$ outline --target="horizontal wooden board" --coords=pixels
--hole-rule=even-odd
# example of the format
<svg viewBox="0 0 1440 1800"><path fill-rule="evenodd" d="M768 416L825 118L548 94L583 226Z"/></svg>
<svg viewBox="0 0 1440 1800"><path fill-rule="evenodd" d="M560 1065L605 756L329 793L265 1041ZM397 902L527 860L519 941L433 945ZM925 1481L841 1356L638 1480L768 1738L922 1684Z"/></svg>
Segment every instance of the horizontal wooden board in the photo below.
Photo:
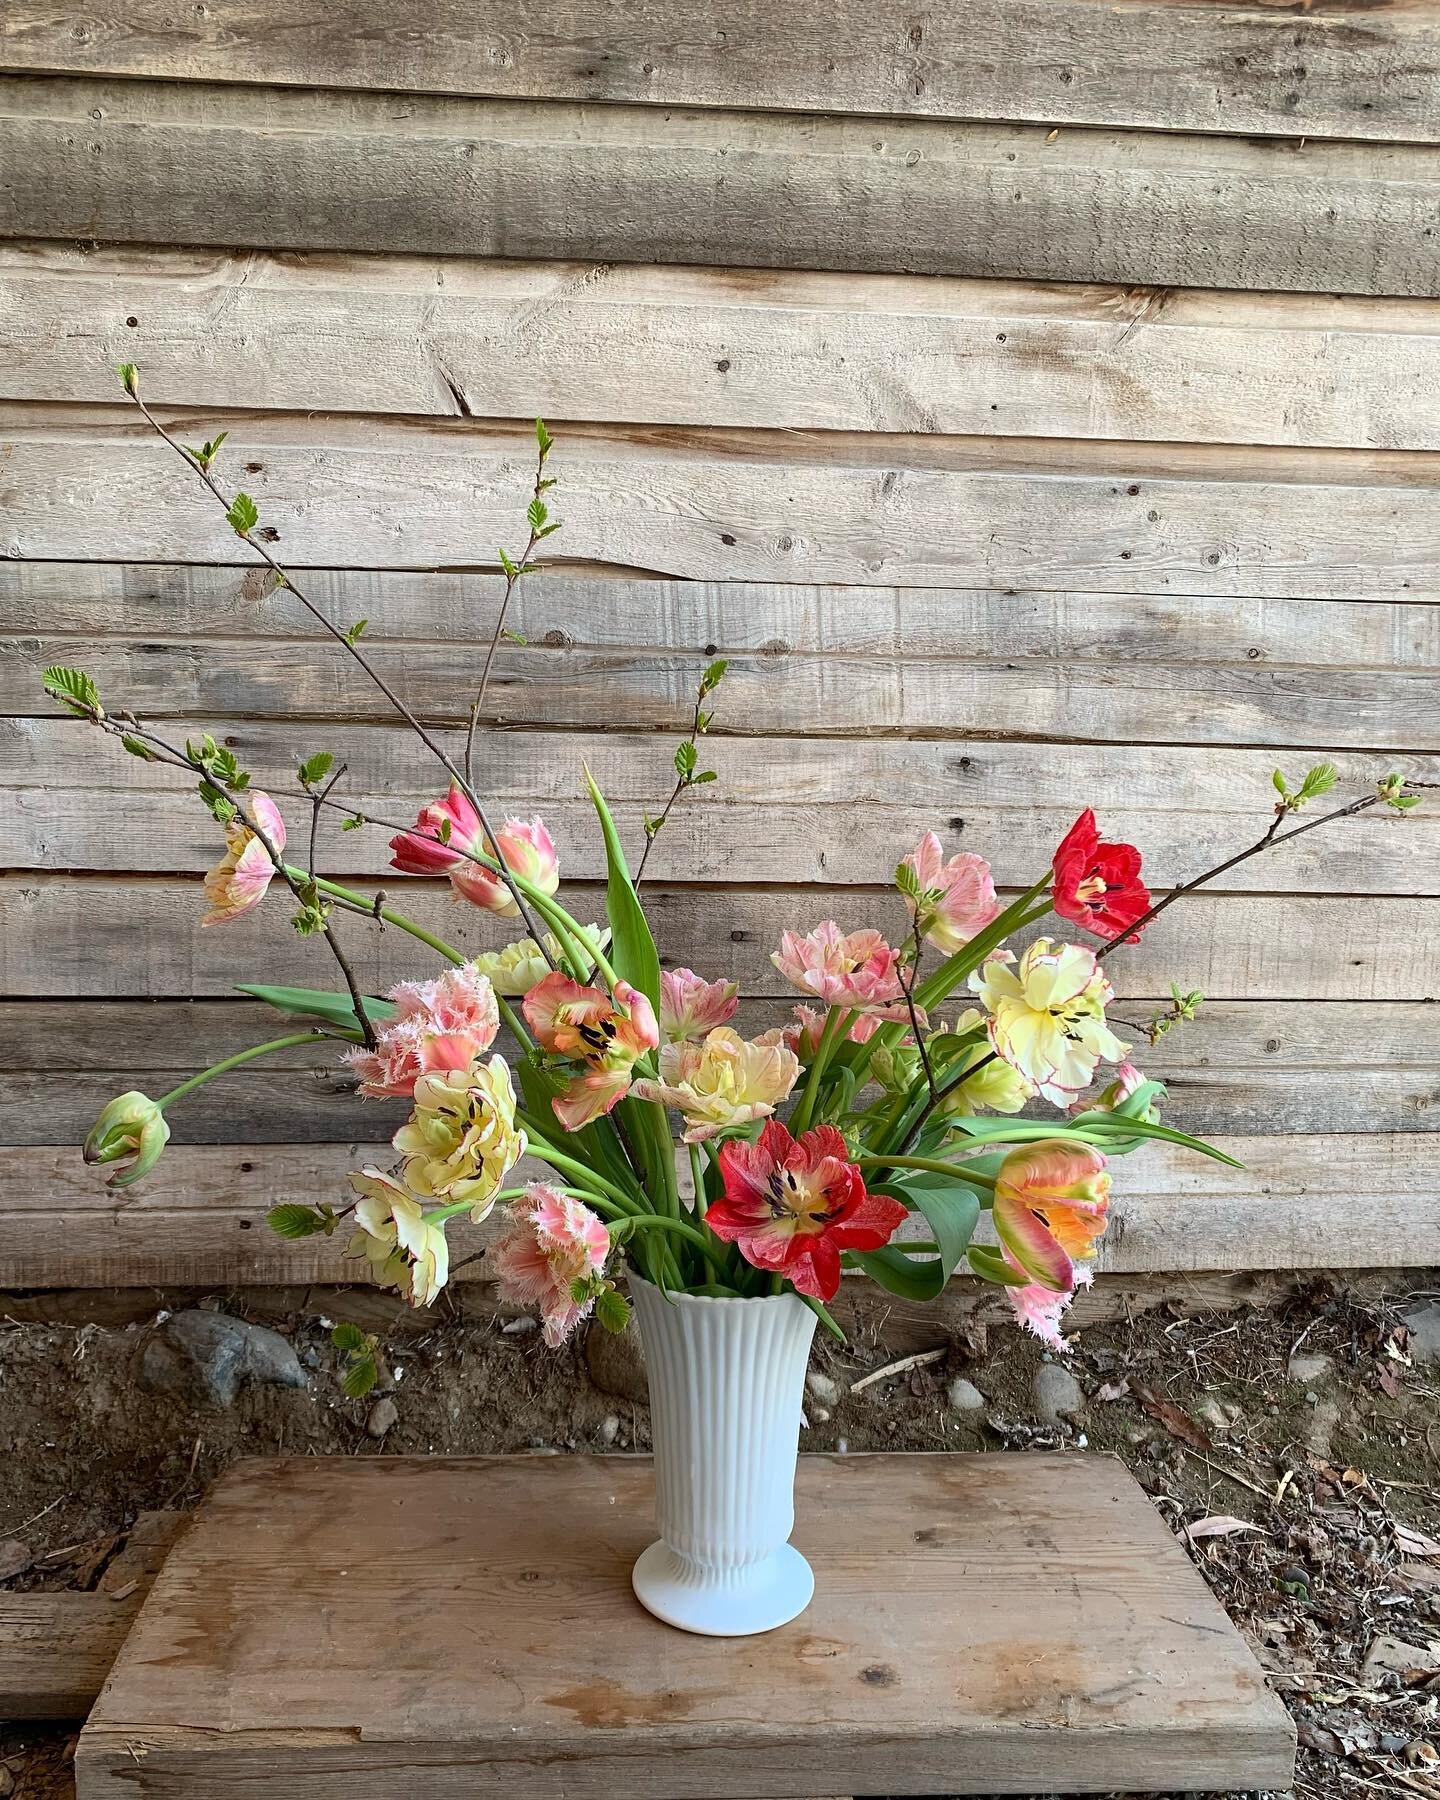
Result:
<svg viewBox="0 0 1440 1800"><path fill-rule="evenodd" d="M916 119L893 121L496 99L488 101L316 90L9 76L0 93L12 178L0 194L0 234L178 244L863 270L1433 297L1439 158L1431 146L1237 138Z"/></svg>
<svg viewBox="0 0 1440 1800"><path fill-rule="evenodd" d="M950 853L962 848L986 855L1000 884L1023 889L1037 879L1084 803L1095 807L1110 836L1139 845L1156 888L1187 882L1262 835L1273 817L1275 753L1150 748L1141 756L1117 757L1110 747L1003 744L982 740L788 739L711 737L704 762L719 778L676 806L650 857L651 879L685 881L721 864L730 883L880 883L924 829L935 829ZM182 771L138 762L81 720L0 720L0 789L9 819L4 856L10 867L201 873L218 859L222 835ZM674 780L672 740L654 735L529 732L490 735L479 742L475 776L495 815L545 816L568 878L604 877L604 851L591 803L580 792L586 766L603 787L634 860L644 847L644 814L657 811ZM280 800L296 854L311 813L293 774L300 752L322 745L348 771L334 798L403 829L449 782L419 741L384 727L303 728L292 722L254 723L206 718L195 721L233 749L256 783ZM1404 815L1378 810L1306 835L1221 879L1218 886L1249 890L1408 894L1440 890L1440 811ZM386 825L344 834L340 812L323 817L323 862L342 871L386 876L393 833ZM1334 804L1369 793L1382 767L1374 756L1339 754ZM1403 772L1440 786L1440 758L1408 757ZM130 696L106 683L113 705Z"/></svg>
<svg viewBox="0 0 1440 1800"><path fill-rule="evenodd" d="M269 1231L263 1215L274 1204L341 1196L349 1169L394 1156L387 1144L364 1141L332 1144L172 1145L144 1183L114 1196L71 1146L0 1148L4 1228L0 1235L0 1284L20 1287L356 1281L360 1274L338 1237L285 1242ZM1158 1143L1116 1164L1112 1223L1098 1260L1102 1272L1402 1266L1440 1230L1431 1134L1268 1135L1217 1140L1247 1165L1241 1171ZM483 1246L499 1227L493 1218L480 1228L458 1220L448 1228L455 1260ZM456 1273L459 1280L487 1280L483 1259Z"/></svg>
<svg viewBox="0 0 1440 1800"><path fill-rule="evenodd" d="M299 0L211 0L200 14L188 0L138 0L78 19L44 0L12 0L0 25L0 64L15 70L600 101L1152 126L1164 129L1434 141L1440 131L1435 71L1440 59L1440 25L1425 4L1289 10L1254 3L1218 8L1201 0L973 0L915 11L892 0L797 0L781 9L756 0L727 4L722 30L705 0L642 0L619 10L598 0L509 6L502 21L463 0L377 5L371 0L335 0L319 11Z"/></svg>
<svg viewBox="0 0 1440 1800"><path fill-rule="evenodd" d="M197 877L96 877L33 874L0 876L0 993L13 998L223 997L240 981L335 986L324 943L299 939L288 924L290 908L279 898L224 928L200 929L203 902ZM1365 899L1200 894L1173 908L1138 945L1112 956L1108 970L1124 992L1143 996L1167 992L1172 978L1218 999L1295 999L1416 1000L1440 995L1440 900L1392 897ZM902 916L893 891L646 886L646 902L665 963L737 981L745 994L764 997L788 991L768 960L785 927L808 927L833 914L846 930L872 924L899 932ZM503 922L449 897L445 886L397 876L386 890L391 902L465 952L495 947L514 935ZM353 916L337 922L366 991L377 992L399 979L435 972L435 955L398 931ZM578 918L597 918L603 891L594 883L573 883L561 893Z"/></svg>
<svg viewBox="0 0 1440 1800"><path fill-rule="evenodd" d="M716 654L730 659L714 722L717 733L972 735L1078 740L1440 750L1435 692L1440 659L1440 612L1426 605L1175 595L799 586L564 577L542 573L518 587L509 620L526 643L500 646L484 711L492 723L686 730L700 672ZM255 570L0 562L0 714L55 718L37 675L50 662L84 662L108 699L151 717L220 720L280 714L295 721L393 719L389 703L284 590L273 591ZM457 655L479 661L494 624L499 583L488 575L306 571L304 590L338 624L368 618L368 653L432 722L458 724L468 715L471 681L456 681ZM29 754L17 741L11 753L20 768Z"/></svg>
<svg viewBox="0 0 1440 1800"><path fill-rule="evenodd" d="M1137 997L1112 1008L1146 1072L1168 1083L1167 1122L1203 1135L1261 1134L1279 1122L1290 1135L1317 1132L1420 1132L1440 1129L1440 1009L1429 1003L1222 1001L1208 1003L1195 1021L1151 1049L1140 1030L1163 1003ZM135 1087L159 1095L205 1066L283 1031L273 1011L243 1002L92 1002L86 1006L42 1001L0 1003L0 1064L9 1105L6 1134L12 1143L79 1144L103 1105L115 1094ZM333 1142L397 1129L408 1111L403 1103L360 1102L336 1047L306 1046L276 1054L198 1089L168 1115L177 1143ZM791 1002L778 998L745 1002L736 1023L748 1036L790 1021Z"/></svg>
<svg viewBox="0 0 1440 1800"><path fill-rule="evenodd" d="M1440 521L1434 501L1440 453L1117 444L1084 441L573 426L565 427L552 465L563 558L693 579L1126 592L1431 600L1440 597ZM488 565L496 544L516 541L533 477L533 430L510 424L334 415L197 413L165 406L162 413L184 437L228 429L227 482L252 491L281 558L296 566L391 568ZM106 408L0 403L0 461L8 483L0 550L16 559L254 563L207 493L126 403Z"/></svg>
<svg viewBox="0 0 1440 1800"><path fill-rule="evenodd" d="M1429 449L1440 448L1440 301L1091 286L1049 286L924 276L292 254L105 247L38 242L0 245L0 398L99 403L115 398L117 362L134 361L195 407L290 407L301 394L316 409L680 424Z"/></svg>

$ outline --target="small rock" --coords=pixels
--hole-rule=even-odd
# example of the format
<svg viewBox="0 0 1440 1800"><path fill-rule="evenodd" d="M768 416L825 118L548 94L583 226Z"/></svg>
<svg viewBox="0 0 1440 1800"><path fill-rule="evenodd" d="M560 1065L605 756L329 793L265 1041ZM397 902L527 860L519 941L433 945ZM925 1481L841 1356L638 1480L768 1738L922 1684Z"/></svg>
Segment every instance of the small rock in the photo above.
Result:
<svg viewBox="0 0 1440 1800"><path fill-rule="evenodd" d="M802 1413L802 1417L807 1425L824 1423L829 1421L832 1416L831 1410L823 1406L815 1405L811 1407L808 1419Z"/></svg>
<svg viewBox="0 0 1440 1800"><path fill-rule="evenodd" d="M1403 1676L1415 1670L1428 1676L1440 1670L1440 1654L1433 1650L1423 1649L1387 1635L1378 1635L1372 1642L1363 1662L1361 1670L1362 1679L1371 1679L1383 1674L1392 1673Z"/></svg>
<svg viewBox="0 0 1440 1800"><path fill-rule="evenodd" d="M139 1377L141 1385L151 1391L201 1399L219 1407L231 1407L241 1385L249 1382L304 1389L309 1383L291 1344L276 1331L233 1318L224 1313L196 1308L169 1315L148 1338L141 1353Z"/></svg>
<svg viewBox="0 0 1440 1800"><path fill-rule="evenodd" d="M528 1335L538 1329L538 1320L528 1315L522 1315L506 1322L500 1328L503 1335L512 1336Z"/></svg>
<svg viewBox="0 0 1440 1800"><path fill-rule="evenodd" d="M1241 1417L1240 1409L1211 1396L1205 1396L1194 1409L1195 1418L1213 1432L1223 1434L1231 1430Z"/></svg>
<svg viewBox="0 0 1440 1800"><path fill-rule="evenodd" d="M1324 1383L1333 1371L1334 1366L1332 1358L1321 1353L1291 1356L1288 1366L1289 1379L1308 1388Z"/></svg>
<svg viewBox="0 0 1440 1800"><path fill-rule="evenodd" d="M1340 1407L1336 1401L1326 1399L1317 1401L1305 1426L1304 1436L1307 1447L1314 1455L1324 1458L1329 1456L1332 1437L1340 1417Z"/></svg>
<svg viewBox="0 0 1440 1800"><path fill-rule="evenodd" d="M35 1559L29 1546L18 1538L10 1537L0 1540L0 1580L6 1580L27 1570Z"/></svg>
<svg viewBox="0 0 1440 1800"><path fill-rule="evenodd" d="M1077 1380L1068 1369L1057 1363L1041 1363L1036 1371L1033 1388L1036 1411L1042 1420L1050 1424L1058 1424L1084 1409L1084 1395Z"/></svg>
<svg viewBox="0 0 1440 1800"><path fill-rule="evenodd" d="M399 1416L397 1404L389 1396L378 1399L371 1409L366 1421L365 1429L368 1436L377 1441L383 1439L398 1421Z"/></svg>
<svg viewBox="0 0 1440 1800"><path fill-rule="evenodd" d="M834 1406L841 1396L838 1384L828 1375L820 1371L813 1370L806 1374L805 1384L809 1392L823 1404Z"/></svg>
<svg viewBox="0 0 1440 1800"><path fill-rule="evenodd" d="M16 1789L14 1774L7 1768L0 1766L0 1796L7 1797L15 1793Z"/></svg>
<svg viewBox="0 0 1440 1800"><path fill-rule="evenodd" d="M1440 1765L1440 1754L1432 1744L1422 1739L1415 1739L1408 1744L1404 1753L1405 1760L1410 1768L1432 1770Z"/></svg>
<svg viewBox="0 0 1440 1800"><path fill-rule="evenodd" d="M586 1335L585 1356L591 1380L600 1391L640 1404L648 1404L649 1397L643 1348L639 1332L633 1325L621 1333L613 1333L596 1326L591 1327Z"/></svg>
<svg viewBox="0 0 1440 1800"><path fill-rule="evenodd" d="M617 1415L609 1414L603 1420L600 1429L600 1437L606 1445L615 1443L620 1431L620 1421Z"/></svg>
<svg viewBox="0 0 1440 1800"><path fill-rule="evenodd" d="M1440 1301L1433 1300L1412 1309L1403 1315L1403 1322L1410 1332L1409 1353L1415 1360L1429 1363L1440 1362Z"/></svg>
<svg viewBox="0 0 1440 1800"><path fill-rule="evenodd" d="M986 1398L974 1384L964 1377L957 1377L950 1382L947 1391L948 1403L952 1409L963 1412L972 1412L983 1411L987 1404Z"/></svg>

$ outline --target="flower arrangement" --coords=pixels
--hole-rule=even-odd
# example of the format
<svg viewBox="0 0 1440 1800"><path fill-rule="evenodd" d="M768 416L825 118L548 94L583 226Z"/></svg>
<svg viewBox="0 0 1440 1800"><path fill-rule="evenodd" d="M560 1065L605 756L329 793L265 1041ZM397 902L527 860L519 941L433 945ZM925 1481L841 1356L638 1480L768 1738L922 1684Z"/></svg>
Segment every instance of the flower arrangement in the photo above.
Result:
<svg viewBox="0 0 1440 1800"><path fill-rule="evenodd" d="M663 963L641 899L648 853L676 803L715 778L698 764L724 662L705 668L664 809L643 821L643 851L633 870L604 794L585 776L608 861L605 918L584 924L562 903L560 854L541 819L492 821L472 778L472 749L511 595L559 524L549 509L551 436L540 422L525 551L500 555L506 586L463 746L448 747L379 673L362 642L365 625L331 621L269 553L252 499L223 493L214 473L221 440L186 449L153 417L127 364L124 388L225 510L232 528L380 688L437 763L440 795L411 822L356 811L337 790L344 772L324 750L303 759L288 790L264 792L212 736L176 745L127 712L110 713L82 670L47 669L47 691L137 756L184 772L215 819L224 849L204 881L205 925L233 925L279 890L290 895L295 930L323 941L343 978L343 991L246 986L301 1025L203 1071L159 1099L128 1092L104 1108L83 1149L121 1187L151 1171L169 1139L166 1112L195 1087L249 1060L295 1044L329 1044L353 1069L361 1095L410 1101L389 1166L356 1169L347 1195L275 1207L269 1221L285 1237L344 1232L357 1265L419 1306L431 1303L449 1278L448 1222L503 1217L504 1231L485 1253L504 1293L541 1313L546 1341L558 1346L586 1316L622 1330L630 1309L617 1284L627 1266L663 1293L745 1298L792 1291L838 1336L830 1308L848 1268L909 1299L935 1298L961 1268L1004 1289L1019 1320L1055 1346L1066 1302L1089 1278L1111 1197L1110 1161L1156 1139L1231 1160L1159 1120L1164 1086L1139 1074L1114 1020L1106 963L1183 894L1304 830L1378 806L1404 813L1417 803L1416 785L1395 774L1336 810L1295 822L1337 779L1322 763L1293 787L1277 772L1272 816L1262 837L1182 888L1152 898L1135 847L1107 841L1086 808L1023 893L1003 901L980 855L951 855L928 829L895 869L894 931L827 920L785 931L770 960L797 996L791 1021L749 1039L736 1030L737 985ZM319 826L339 814L345 829L387 829L396 871L449 880L457 903L517 921L513 942L468 958L394 906L323 877L315 868ZM363 995L345 952L342 927L377 917L424 943L438 958L434 978ZM1195 1013L1202 996L1174 988L1172 1005L1138 1028L1153 1043ZM525 1156L545 1166L546 1179L515 1179ZM307 818L308 855L286 853Z"/></svg>

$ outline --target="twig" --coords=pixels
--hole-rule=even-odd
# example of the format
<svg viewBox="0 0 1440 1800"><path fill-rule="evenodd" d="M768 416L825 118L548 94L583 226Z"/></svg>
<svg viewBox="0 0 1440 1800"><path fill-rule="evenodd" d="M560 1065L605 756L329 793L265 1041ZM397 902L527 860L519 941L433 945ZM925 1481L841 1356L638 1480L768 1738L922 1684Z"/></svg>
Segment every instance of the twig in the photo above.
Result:
<svg viewBox="0 0 1440 1800"><path fill-rule="evenodd" d="M312 815L307 866L310 877L314 880L318 829L322 805L346 771L346 765L342 763L321 790L311 793L312 807Z"/></svg>
<svg viewBox="0 0 1440 1800"><path fill-rule="evenodd" d="M489 823L485 808L473 786L440 743L352 640L299 588L288 573L249 529L240 529L232 521L232 530L266 563L312 617L349 654L433 754L473 806L486 837L497 850L498 872L512 895L533 939L552 970L555 966L532 915L499 850L499 840ZM126 382L126 390L152 428L201 479L230 519L234 508L212 476L207 466L179 441L155 417L138 391L138 383Z"/></svg>
<svg viewBox="0 0 1440 1800"><path fill-rule="evenodd" d="M896 972L901 987L929 1093L931 1111L937 1105L940 1098L929 1054L924 1039L914 997L914 991L922 950L918 910L912 935L913 957L909 964L910 974L908 981L904 972L906 964L903 956L897 961Z"/></svg>
<svg viewBox="0 0 1440 1800"><path fill-rule="evenodd" d="M722 659L709 665L702 676L696 692L690 732L677 749L675 757L676 781L658 816L652 819L647 814L645 820L645 843L634 879L634 888L639 889L655 841L682 793L689 788L714 779L713 772L696 773L697 740L706 730L713 715L707 716L703 710L706 697L718 686L726 671L727 663Z"/></svg>
<svg viewBox="0 0 1440 1800"><path fill-rule="evenodd" d="M949 1353L948 1346L915 1353L883 1366L849 1385L851 1395L894 1375L907 1372L911 1369L936 1363L944 1359Z"/></svg>

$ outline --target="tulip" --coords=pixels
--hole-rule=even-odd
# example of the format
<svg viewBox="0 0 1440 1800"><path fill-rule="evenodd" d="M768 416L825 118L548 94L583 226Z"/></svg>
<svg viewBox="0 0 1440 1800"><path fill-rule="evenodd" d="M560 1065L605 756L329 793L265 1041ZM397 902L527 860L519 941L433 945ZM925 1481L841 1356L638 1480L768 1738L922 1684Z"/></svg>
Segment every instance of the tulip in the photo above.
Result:
<svg viewBox="0 0 1440 1800"><path fill-rule="evenodd" d="M552 1111L566 1130L577 1130L611 1110L631 1087L633 1064L660 1043L655 1013L646 997L623 980L614 983L613 998L597 988L584 986L557 971L547 976L531 990L522 1004L526 1021L544 1049L574 1064L575 1072L564 1091L552 1099Z"/></svg>
<svg viewBox="0 0 1440 1800"><path fill-rule="evenodd" d="M131 1159L127 1165L110 1176L106 1185L113 1189L128 1186L148 1173L159 1160L171 1133L158 1103L139 1091L131 1091L111 1100L101 1112L85 1141L82 1154L88 1164L104 1164Z"/></svg>
<svg viewBox="0 0 1440 1800"><path fill-rule="evenodd" d="M1076 1285L1075 1261L1089 1259L1105 1229L1111 1187L1105 1156L1092 1146L1067 1139L1046 1139L1019 1147L1006 1156L996 1176L992 1214L997 1235L1012 1262L1037 1283L1053 1292L1069 1292Z"/></svg>
<svg viewBox="0 0 1440 1800"><path fill-rule="evenodd" d="M353 1211L358 1228L347 1246L346 1255L366 1258L379 1283L399 1289L415 1307L430 1306L449 1277L448 1246L442 1222L431 1224L417 1198L402 1183L372 1166L348 1177L352 1188L360 1196Z"/></svg>
<svg viewBox="0 0 1440 1800"><path fill-rule="evenodd" d="M991 1016L987 1028L991 1047L1054 1104L1063 1108L1090 1083L1100 1059L1118 1063L1129 1048L1107 1027L1103 1009L1114 993L1093 952L1075 945L1054 945L1044 938L1033 941L1017 964L1010 951L996 951L969 978L969 987L980 996Z"/></svg>
<svg viewBox="0 0 1440 1800"><path fill-rule="evenodd" d="M581 1201L542 1182L532 1182L508 1209L514 1228L491 1246L486 1264L496 1276L502 1297L521 1305L536 1305L541 1312L545 1343L556 1349L593 1309L612 1240L603 1219ZM588 1289L585 1299L576 1296Z"/></svg>
<svg viewBox="0 0 1440 1800"><path fill-rule="evenodd" d="M379 1026L374 1050L357 1047L344 1054L361 1079L360 1093L368 1097L410 1097L421 1074L447 1070L469 1070L494 1041L499 1027L498 1005L490 981L471 964L452 969L430 982L397 984L386 996L396 1005L396 1015Z"/></svg>
<svg viewBox="0 0 1440 1800"><path fill-rule="evenodd" d="M927 832L904 862L914 871L925 899L918 905L926 940L945 955L953 955L996 918L1000 909L989 864L981 856L962 852L945 861L941 841L934 832ZM913 917L917 911L916 901L906 898Z"/></svg>
<svg viewBox="0 0 1440 1800"><path fill-rule="evenodd" d="M770 1115L796 1084L800 1067L798 1057L782 1043L779 1032L747 1042L731 1029L723 1026L709 1032L702 1046L691 1042L667 1043L659 1053L659 1080L636 1080L631 1091L637 1097L677 1108L685 1117L684 1142L698 1143Z"/></svg>
<svg viewBox="0 0 1440 1800"><path fill-rule="evenodd" d="M660 978L660 1024L662 1036L667 1041L699 1040L713 1030L726 1025L738 1009L738 984L732 981L709 982L688 968L663 971Z"/></svg>
<svg viewBox="0 0 1440 1800"><path fill-rule="evenodd" d="M1133 845L1101 841L1093 810L1084 810L1054 853L1052 899L1056 914L1086 928L1101 938L1137 942L1140 934L1130 929L1151 908L1151 897L1141 878L1141 855Z"/></svg>
<svg viewBox="0 0 1440 1800"><path fill-rule="evenodd" d="M475 856L489 856L548 894L554 894L560 881L555 845L542 821L507 818L497 833L496 845L486 836L474 805L454 784L446 797L421 809L414 828L391 839L392 866L406 873L447 876L456 892L482 908L510 918L520 915L518 902L501 875L472 860Z"/></svg>
<svg viewBox="0 0 1440 1800"><path fill-rule="evenodd" d="M418 1197L468 1204L472 1221L479 1223L489 1214L505 1174L525 1154L528 1139L516 1119L517 1103L509 1068L503 1058L495 1055L488 1064L421 1075L414 1085L414 1107L410 1119L395 1134L391 1142L404 1158L402 1173L406 1187Z"/></svg>
<svg viewBox="0 0 1440 1800"><path fill-rule="evenodd" d="M257 906L277 872L268 847L237 817L225 825L226 851L220 862L207 872L202 888L210 908L201 920L202 927L230 921ZM244 795L245 805L277 854L284 849L286 833L282 814L269 796L258 790Z"/></svg>
<svg viewBox="0 0 1440 1800"><path fill-rule="evenodd" d="M800 991L831 1006L868 1013L884 1019L908 1020L910 1014L904 1002L898 952L887 944L880 933L871 928L844 935L834 921L825 921L807 935L785 931L779 950L770 956L773 966Z"/></svg>

